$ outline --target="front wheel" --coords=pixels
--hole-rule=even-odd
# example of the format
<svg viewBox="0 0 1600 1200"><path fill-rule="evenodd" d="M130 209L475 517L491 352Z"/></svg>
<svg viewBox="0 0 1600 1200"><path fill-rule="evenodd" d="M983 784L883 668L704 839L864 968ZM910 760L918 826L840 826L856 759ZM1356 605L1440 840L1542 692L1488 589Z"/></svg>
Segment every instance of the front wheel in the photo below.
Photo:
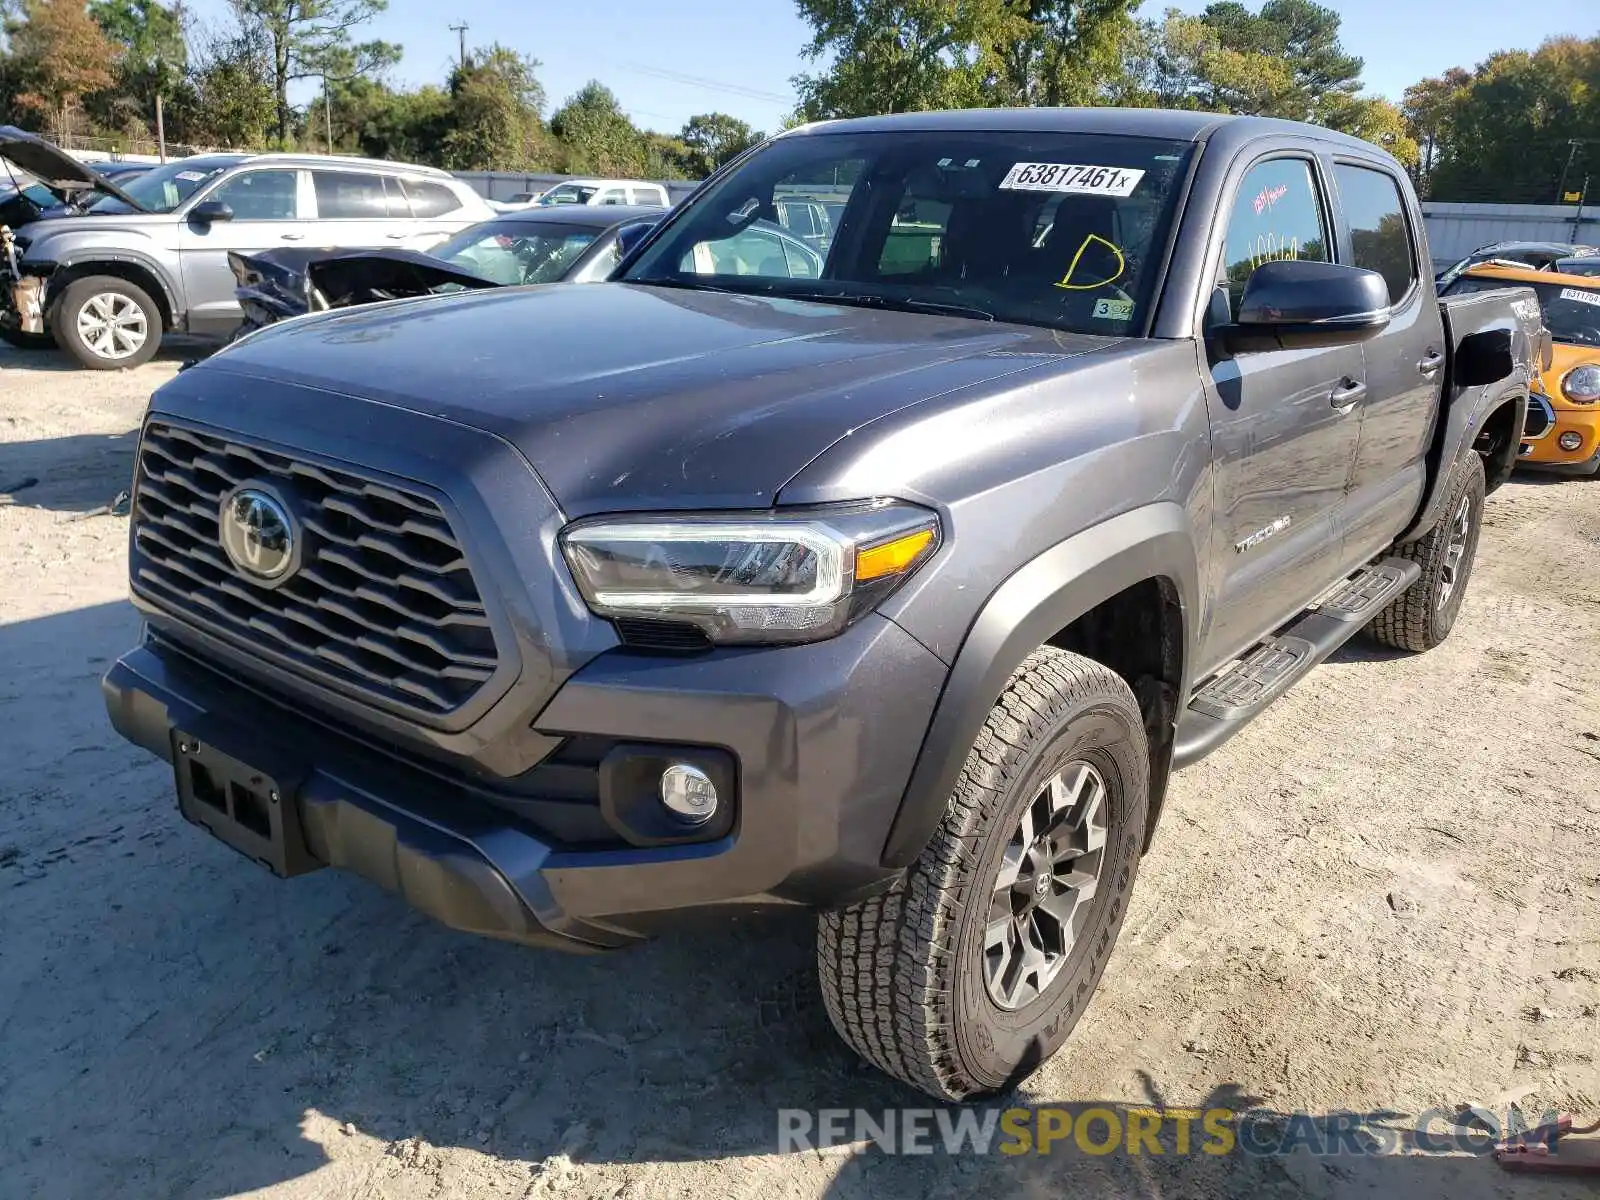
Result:
<svg viewBox="0 0 1600 1200"><path fill-rule="evenodd" d="M1106 666L1067 651L1042 646L1026 659L992 709L965 764L941 825L895 890L821 917L818 940L819 975L826 1006L839 1035L871 1064L941 1100L958 1100L1002 1092L1034 1069L1066 1041L1099 981L1120 928L1137 869L1148 809L1148 747L1138 704L1126 683Z"/></svg>
<svg viewBox="0 0 1600 1200"><path fill-rule="evenodd" d="M53 308L52 327L57 343L84 367L99 370L112 370L137 366L149 360L159 345L162 333L161 312L146 291L126 280L108 276L90 276L70 282Z"/></svg>
<svg viewBox="0 0 1600 1200"><path fill-rule="evenodd" d="M1459 613L1474 564L1481 531L1486 489L1485 469L1479 454L1468 452L1453 466L1441 520L1424 536L1391 552L1396 556L1413 560L1421 566L1421 576L1372 620L1367 633L1382 645L1417 652L1427 651L1442 643L1451 631Z"/></svg>

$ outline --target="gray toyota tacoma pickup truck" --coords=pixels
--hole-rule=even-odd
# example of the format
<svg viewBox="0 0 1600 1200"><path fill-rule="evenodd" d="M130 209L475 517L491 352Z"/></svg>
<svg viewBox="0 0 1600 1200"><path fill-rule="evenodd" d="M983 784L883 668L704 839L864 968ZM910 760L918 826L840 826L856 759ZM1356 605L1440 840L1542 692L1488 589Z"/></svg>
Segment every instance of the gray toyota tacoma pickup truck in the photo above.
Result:
<svg viewBox="0 0 1600 1200"><path fill-rule="evenodd" d="M1470 579L1486 494L1512 472L1544 332L1530 292L1436 299L1418 204L1398 163L1370 144L1297 123L1152 111L1008 110L918 114L813 125L779 136L720 171L627 256L613 284L481 290L298 318L251 335L160 388L143 423L131 522L131 587L147 632L103 681L111 719L122 735L173 762L181 814L285 877L329 865L363 874L449 926L524 943L591 950L628 946L686 917L768 903L817 909L819 981L836 1028L872 1064L940 1098L1002 1091L1064 1043L1105 969L1173 771L1216 749L1355 633L1420 652L1448 636ZM770 252L776 205L800 197L841 208L820 276Z"/></svg>

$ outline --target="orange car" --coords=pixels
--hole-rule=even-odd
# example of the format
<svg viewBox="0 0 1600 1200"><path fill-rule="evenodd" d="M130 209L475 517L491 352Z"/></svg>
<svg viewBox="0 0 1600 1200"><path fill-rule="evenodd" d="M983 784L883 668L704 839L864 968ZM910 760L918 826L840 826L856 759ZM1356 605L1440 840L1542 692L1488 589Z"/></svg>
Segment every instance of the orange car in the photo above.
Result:
<svg viewBox="0 0 1600 1200"><path fill-rule="evenodd" d="M1471 267L1444 289L1450 294L1515 286L1529 286L1538 294L1544 321L1554 341L1554 361L1536 386L1524 435L1520 463L1572 475L1600 475L1600 276L1566 274L1509 264L1487 263Z"/></svg>

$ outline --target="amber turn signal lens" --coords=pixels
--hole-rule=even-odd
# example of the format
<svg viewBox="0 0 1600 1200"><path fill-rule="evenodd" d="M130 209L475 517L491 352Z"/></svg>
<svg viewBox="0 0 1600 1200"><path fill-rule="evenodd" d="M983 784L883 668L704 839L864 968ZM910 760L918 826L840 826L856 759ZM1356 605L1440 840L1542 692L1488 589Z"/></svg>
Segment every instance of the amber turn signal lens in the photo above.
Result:
<svg viewBox="0 0 1600 1200"><path fill-rule="evenodd" d="M923 529L878 546L857 552L855 578L858 583L902 573L916 561L931 545L935 537L933 529Z"/></svg>

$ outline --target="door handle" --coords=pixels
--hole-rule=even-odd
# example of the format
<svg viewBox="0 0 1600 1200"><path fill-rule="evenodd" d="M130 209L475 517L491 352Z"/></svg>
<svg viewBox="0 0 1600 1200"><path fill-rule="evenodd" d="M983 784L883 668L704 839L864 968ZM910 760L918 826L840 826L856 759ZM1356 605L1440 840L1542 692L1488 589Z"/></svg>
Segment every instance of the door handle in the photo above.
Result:
<svg viewBox="0 0 1600 1200"><path fill-rule="evenodd" d="M1430 349L1417 364L1419 372L1425 377L1430 378L1437 374L1444 364L1444 355L1436 350Z"/></svg>
<svg viewBox="0 0 1600 1200"><path fill-rule="evenodd" d="M281 240L290 241L304 240L305 233L290 232L280 235Z"/></svg>
<svg viewBox="0 0 1600 1200"><path fill-rule="evenodd" d="M1367 387L1364 382L1357 381L1346 377L1330 394L1330 405L1342 412L1349 412L1367 394Z"/></svg>
<svg viewBox="0 0 1600 1200"><path fill-rule="evenodd" d="M385 235L389 239L399 240L407 238L412 235L406 232L391 232Z"/></svg>

